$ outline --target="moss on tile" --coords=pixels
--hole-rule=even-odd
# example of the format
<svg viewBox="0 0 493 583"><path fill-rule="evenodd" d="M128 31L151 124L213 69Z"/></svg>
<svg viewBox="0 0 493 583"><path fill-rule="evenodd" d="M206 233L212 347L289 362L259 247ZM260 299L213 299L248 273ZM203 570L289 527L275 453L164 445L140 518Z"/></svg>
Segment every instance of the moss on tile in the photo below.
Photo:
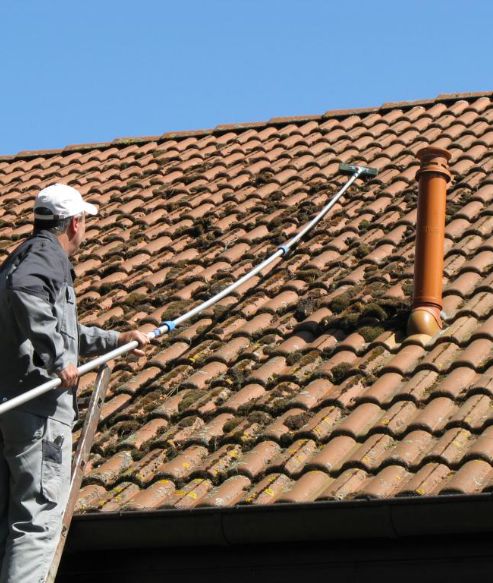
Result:
<svg viewBox="0 0 493 583"><path fill-rule="evenodd" d="M335 298L330 302L329 307L331 311L337 314L341 313L349 307L353 300L355 296L355 290L351 289L341 294Z"/></svg>
<svg viewBox="0 0 493 583"><path fill-rule="evenodd" d="M196 389L189 389L183 399L180 402L178 406L178 412L181 413L188 409L192 405L202 397L204 396L204 391Z"/></svg>
<svg viewBox="0 0 493 583"><path fill-rule="evenodd" d="M196 420L200 420L200 417L196 416L189 416L182 419L177 423L177 427L180 428L184 428L192 426L198 421Z"/></svg>
<svg viewBox="0 0 493 583"><path fill-rule="evenodd" d="M274 173L270 170L264 169L266 170L261 170L257 175L253 177L252 182L253 185L257 187L267 184L271 182L274 176Z"/></svg>
<svg viewBox="0 0 493 583"><path fill-rule="evenodd" d="M301 352L293 352L286 357L286 365L291 366L295 364L301 360L302 356Z"/></svg>
<svg viewBox="0 0 493 583"><path fill-rule="evenodd" d="M295 307L294 316L298 322L304 320L310 316L318 307L321 301L315 298L308 297L300 300Z"/></svg>
<svg viewBox="0 0 493 583"><path fill-rule="evenodd" d="M361 259L370 253L371 249L370 245L360 243L355 249L354 252L355 257L359 259Z"/></svg>
<svg viewBox="0 0 493 583"><path fill-rule="evenodd" d="M188 309L190 305L190 302L186 300L181 301L180 299L176 301L172 302L168 305L166 309L161 315L161 320L172 320L184 314Z"/></svg>
<svg viewBox="0 0 493 583"><path fill-rule="evenodd" d="M364 306L360 316L362 318L373 318L379 321L384 321L388 319L388 315L384 308L380 305L374 302Z"/></svg>
<svg viewBox="0 0 493 583"><path fill-rule="evenodd" d="M127 437L139 429L140 425L139 421L133 420L122 421L118 422L111 427L110 431L110 435L117 434L120 440Z"/></svg>
<svg viewBox="0 0 493 583"><path fill-rule="evenodd" d="M265 412L261 411L255 411L251 413L249 413L247 418L250 423L256 423L262 425L266 425L272 421L272 416Z"/></svg>
<svg viewBox="0 0 493 583"><path fill-rule="evenodd" d="M353 369L352 365L348 363L341 363L333 367L330 371L331 380L335 384L339 384L348 378L350 374Z"/></svg>
<svg viewBox="0 0 493 583"><path fill-rule="evenodd" d="M383 333L385 329L381 326L372 326L364 326L358 329L358 333L364 338L366 342L371 342Z"/></svg>
<svg viewBox="0 0 493 583"><path fill-rule="evenodd" d="M403 291L406 296L411 297L412 297L414 290L414 282L411 280L405 280L402 284L401 286Z"/></svg>
<svg viewBox="0 0 493 583"><path fill-rule="evenodd" d="M223 426L223 430L224 434L228 434L234 430L243 422L243 418L239 417L235 417L229 421Z"/></svg>
<svg viewBox="0 0 493 583"><path fill-rule="evenodd" d="M284 421L285 426L292 431L296 431L302 427L310 420L311 416L307 411L302 413L293 415L287 417Z"/></svg>

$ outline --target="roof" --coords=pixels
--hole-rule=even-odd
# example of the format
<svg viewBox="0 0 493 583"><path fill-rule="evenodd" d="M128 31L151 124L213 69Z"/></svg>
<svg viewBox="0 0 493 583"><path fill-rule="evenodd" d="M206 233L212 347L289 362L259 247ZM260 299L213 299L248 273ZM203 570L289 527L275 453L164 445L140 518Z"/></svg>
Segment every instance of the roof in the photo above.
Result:
<svg viewBox="0 0 493 583"><path fill-rule="evenodd" d="M337 172L339 162L377 166L380 175L369 183L355 185L298 248L228 298L154 344L144 360L118 360L78 504L78 513L265 504L489 492L492 487L493 309L493 93L440 96L434 100L388 104L378 108L328 112L319 116L273 119L268 122L222 126L215 129L76 146L54 151L26 152L0 158L0 245L2 257L30 232L31 206L37 190L54 182L69 183L102 208L99 218L88 221L87 240L77 264L79 311L82 323L122 329L138 326L147 331L185 312L255 266L315 214L345 180ZM444 309L447 316L445 331L425 346L403 339L412 286L418 162L415 153L429 143L450 150L453 181L449 187L446 228ZM82 411L89 398L95 374L87 374L79 387Z"/></svg>

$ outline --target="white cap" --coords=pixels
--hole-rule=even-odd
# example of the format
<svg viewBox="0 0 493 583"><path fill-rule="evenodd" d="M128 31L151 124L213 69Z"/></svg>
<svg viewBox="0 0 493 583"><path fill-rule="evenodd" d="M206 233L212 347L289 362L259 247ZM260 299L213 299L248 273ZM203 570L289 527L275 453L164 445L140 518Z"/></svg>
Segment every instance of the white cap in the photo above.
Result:
<svg viewBox="0 0 493 583"><path fill-rule="evenodd" d="M62 184L55 184L42 189L37 196L34 205L34 215L35 219L53 220L58 219L62 219L78 215L84 213L96 215L98 211L97 206L84 201L79 191L72 187ZM41 209L47 209L42 212Z"/></svg>

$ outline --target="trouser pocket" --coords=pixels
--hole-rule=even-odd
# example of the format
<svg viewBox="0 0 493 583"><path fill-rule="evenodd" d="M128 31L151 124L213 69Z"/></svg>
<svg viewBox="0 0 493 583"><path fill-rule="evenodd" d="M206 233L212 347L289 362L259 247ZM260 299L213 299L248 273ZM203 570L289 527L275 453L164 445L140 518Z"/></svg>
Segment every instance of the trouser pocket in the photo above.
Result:
<svg viewBox="0 0 493 583"><path fill-rule="evenodd" d="M41 486L41 493L48 502L59 503L62 478L62 448L63 438L57 437L53 442L43 438L42 445L42 463Z"/></svg>

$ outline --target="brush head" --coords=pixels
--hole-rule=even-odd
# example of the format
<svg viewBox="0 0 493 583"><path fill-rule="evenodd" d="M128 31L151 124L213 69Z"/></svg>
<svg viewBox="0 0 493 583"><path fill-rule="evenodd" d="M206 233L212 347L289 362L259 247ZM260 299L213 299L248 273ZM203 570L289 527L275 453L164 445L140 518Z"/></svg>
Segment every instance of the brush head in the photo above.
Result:
<svg viewBox="0 0 493 583"><path fill-rule="evenodd" d="M354 175L355 173L359 171L359 177L365 179L370 179L374 177L378 174L378 170L375 168L349 164L345 164L341 163L339 167L339 171L344 174Z"/></svg>

